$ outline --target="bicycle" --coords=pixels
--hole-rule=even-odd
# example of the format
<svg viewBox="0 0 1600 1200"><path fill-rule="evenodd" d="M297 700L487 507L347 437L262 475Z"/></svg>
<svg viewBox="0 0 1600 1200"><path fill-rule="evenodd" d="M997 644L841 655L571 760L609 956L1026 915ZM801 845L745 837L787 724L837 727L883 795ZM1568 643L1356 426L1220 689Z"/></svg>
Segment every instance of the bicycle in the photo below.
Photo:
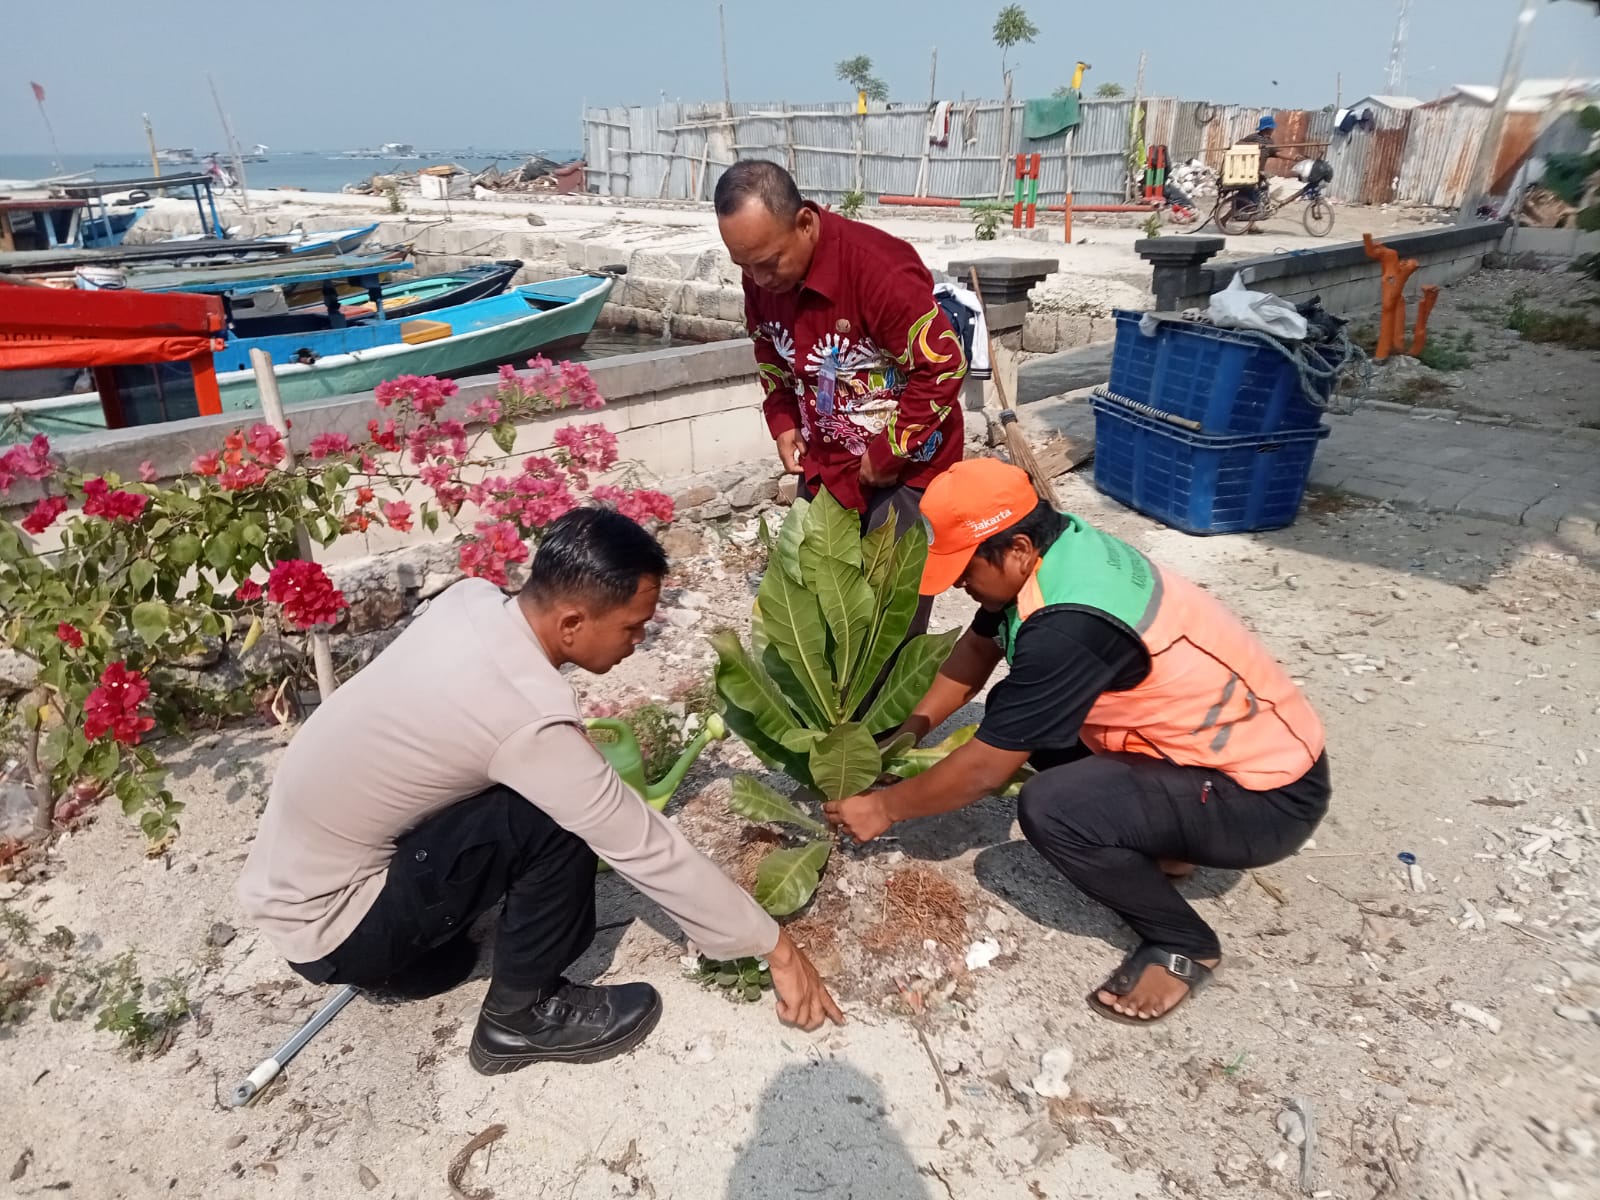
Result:
<svg viewBox="0 0 1600 1200"><path fill-rule="evenodd" d="M1302 219L1306 231L1313 237L1324 237L1332 231L1335 219L1332 206L1322 193L1322 188L1332 177L1332 171L1322 159L1314 160L1303 186L1293 194L1273 200L1264 182L1257 188L1238 188L1219 191L1217 201L1205 224L1214 223L1223 234L1233 236L1245 233L1252 224L1263 222L1291 205L1303 200L1307 203ZM1265 203L1255 203L1257 193L1267 193Z"/></svg>

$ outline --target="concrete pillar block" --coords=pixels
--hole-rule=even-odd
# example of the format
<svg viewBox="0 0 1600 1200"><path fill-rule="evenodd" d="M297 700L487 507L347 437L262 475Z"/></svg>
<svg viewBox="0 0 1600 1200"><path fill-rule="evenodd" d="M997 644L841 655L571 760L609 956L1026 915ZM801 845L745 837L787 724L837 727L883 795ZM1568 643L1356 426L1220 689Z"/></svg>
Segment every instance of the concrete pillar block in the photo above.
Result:
<svg viewBox="0 0 1600 1200"><path fill-rule="evenodd" d="M1057 319L1058 324L1057 349L1064 350L1091 344L1093 340L1093 319L1087 316L1076 314L1060 314Z"/></svg>
<svg viewBox="0 0 1600 1200"><path fill-rule="evenodd" d="M745 304L742 290L723 287L718 294L719 300L718 317L724 321L743 325L745 321Z"/></svg>
<svg viewBox="0 0 1600 1200"><path fill-rule="evenodd" d="M585 270L587 246L585 242L579 239L569 239L562 243L561 252L562 256L569 267L575 270Z"/></svg>
<svg viewBox="0 0 1600 1200"><path fill-rule="evenodd" d="M1049 353L1057 350L1058 327L1056 314L1048 313L1030 312L1025 316L1022 331L1022 349L1031 352Z"/></svg>
<svg viewBox="0 0 1600 1200"><path fill-rule="evenodd" d="M1114 340L1116 335L1116 323L1113 317L1095 317L1090 319L1089 344Z"/></svg>
<svg viewBox="0 0 1600 1200"><path fill-rule="evenodd" d="M629 273L662 279L679 280L683 279L684 275L681 263L668 253L641 250L634 253L628 261Z"/></svg>

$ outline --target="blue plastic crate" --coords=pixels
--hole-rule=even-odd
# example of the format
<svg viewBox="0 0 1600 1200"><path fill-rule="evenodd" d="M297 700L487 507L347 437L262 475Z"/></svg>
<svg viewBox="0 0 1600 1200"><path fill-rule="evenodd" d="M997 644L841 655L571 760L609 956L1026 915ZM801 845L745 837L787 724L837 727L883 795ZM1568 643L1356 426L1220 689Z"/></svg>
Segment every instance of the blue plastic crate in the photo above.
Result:
<svg viewBox="0 0 1600 1200"><path fill-rule="evenodd" d="M1324 427L1259 436L1205 436L1133 412L1111 400L1096 396L1091 399L1096 415L1095 482L1100 491L1142 513L1190 534L1234 533L1280 528L1291 524L1298 514L1318 442L1331 431Z"/></svg>
<svg viewBox="0 0 1600 1200"><path fill-rule="evenodd" d="M1142 314L1119 310L1109 386L1112 392L1198 422L1206 435L1250 435L1316 428L1331 391L1332 378L1316 379L1318 404L1304 394L1299 370L1287 357L1255 336L1195 322L1161 321L1154 336L1144 336L1139 327ZM1333 365L1326 350L1318 349L1326 364Z"/></svg>

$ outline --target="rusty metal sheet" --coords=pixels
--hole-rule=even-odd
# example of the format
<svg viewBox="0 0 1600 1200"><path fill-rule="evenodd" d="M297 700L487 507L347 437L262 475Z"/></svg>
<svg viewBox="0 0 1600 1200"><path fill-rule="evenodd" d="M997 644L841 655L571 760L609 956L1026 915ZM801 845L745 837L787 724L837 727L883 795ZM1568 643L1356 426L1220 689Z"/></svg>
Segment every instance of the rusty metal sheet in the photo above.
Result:
<svg viewBox="0 0 1600 1200"><path fill-rule="evenodd" d="M1539 135L1542 114L1537 112L1512 112L1507 115L1491 176L1490 192L1494 195L1505 195L1509 193L1516 172L1531 151Z"/></svg>

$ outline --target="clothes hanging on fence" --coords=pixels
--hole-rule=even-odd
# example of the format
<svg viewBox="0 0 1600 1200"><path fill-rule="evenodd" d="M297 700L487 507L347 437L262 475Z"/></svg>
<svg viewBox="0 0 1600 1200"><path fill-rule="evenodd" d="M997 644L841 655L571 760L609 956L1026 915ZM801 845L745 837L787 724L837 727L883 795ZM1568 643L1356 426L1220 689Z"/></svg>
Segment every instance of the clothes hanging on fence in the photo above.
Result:
<svg viewBox="0 0 1600 1200"><path fill-rule="evenodd" d="M991 377L988 334L982 304L973 292L957 284L941 282L935 285L934 296L957 335L961 338L968 365L967 379L987 379Z"/></svg>
<svg viewBox="0 0 1600 1200"><path fill-rule="evenodd" d="M962 140L965 147L971 147L977 144L978 139L977 130L977 103L969 103L963 110Z"/></svg>
<svg viewBox="0 0 1600 1200"><path fill-rule="evenodd" d="M1067 96L1025 100L1024 106L1023 137L1029 140L1040 140L1053 136L1077 125L1080 121L1079 102L1076 95L1068 94Z"/></svg>
<svg viewBox="0 0 1600 1200"><path fill-rule="evenodd" d="M941 147L948 147L953 104L948 101L939 101L934 105L930 118L928 136L929 143Z"/></svg>

